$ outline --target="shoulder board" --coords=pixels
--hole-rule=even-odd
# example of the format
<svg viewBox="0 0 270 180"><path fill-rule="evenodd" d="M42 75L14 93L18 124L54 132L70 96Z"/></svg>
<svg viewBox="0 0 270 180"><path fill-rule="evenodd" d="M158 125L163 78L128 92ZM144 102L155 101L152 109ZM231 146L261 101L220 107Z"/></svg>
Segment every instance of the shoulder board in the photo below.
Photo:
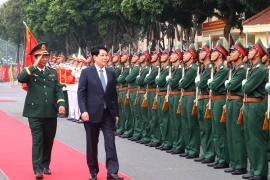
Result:
<svg viewBox="0 0 270 180"><path fill-rule="evenodd" d="M258 65L257 65L251 69L253 70L261 66L260 65L259 63Z"/></svg>
<svg viewBox="0 0 270 180"><path fill-rule="evenodd" d="M182 65L180 64L179 63L178 68L182 68Z"/></svg>
<svg viewBox="0 0 270 180"><path fill-rule="evenodd" d="M240 69L244 67L244 65L241 65L237 67L236 70Z"/></svg>
<svg viewBox="0 0 270 180"><path fill-rule="evenodd" d="M223 69L223 66L222 66L218 69Z"/></svg>
<svg viewBox="0 0 270 180"><path fill-rule="evenodd" d="M255 67L260 67L260 64L259 64Z"/></svg>
<svg viewBox="0 0 270 180"><path fill-rule="evenodd" d="M166 67L166 69L170 67L168 64Z"/></svg>
<svg viewBox="0 0 270 180"><path fill-rule="evenodd" d="M193 63L192 65L191 63L189 67L192 67Z"/></svg>

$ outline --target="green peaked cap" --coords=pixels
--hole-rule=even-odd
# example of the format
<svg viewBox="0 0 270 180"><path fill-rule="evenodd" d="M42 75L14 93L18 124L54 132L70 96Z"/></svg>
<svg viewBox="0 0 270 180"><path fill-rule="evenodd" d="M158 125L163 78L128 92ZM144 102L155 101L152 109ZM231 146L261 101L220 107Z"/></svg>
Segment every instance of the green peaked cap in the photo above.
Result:
<svg viewBox="0 0 270 180"><path fill-rule="evenodd" d="M47 48L47 44L44 42L38 44L30 51L30 55L38 55L45 54L49 54L46 48Z"/></svg>
<svg viewBox="0 0 270 180"><path fill-rule="evenodd" d="M266 49L263 44L260 38L259 38L255 44L254 44L252 48L254 48L259 52L260 56L260 57L264 57L263 56L268 54Z"/></svg>
<svg viewBox="0 0 270 180"><path fill-rule="evenodd" d="M202 48L199 48L199 51L207 51L209 54L211 52L210 47L210 43L208 39L203 46Z"/></svg>
<svg viewBox="0 0 270 180"><path fill-rule="evenodd" d="M231 50L237 50L244 56L246 56L246 51L244 47L239 39L237 39L235 43L230 49Z"/></svg>
<svg viewBox="0 0 270 180"><path fill-rule="evenodd" d="M194 60L198 59L197 58L197 55L195 45L192 43L191 43L188 49L184 50L190 52L192 55Z"/></svg>
<svg viewBox="0 0 270 180"><path fill-rule="evenodd" d="M224 47L221 42L222 41L218 40L216 45L212 50L214 51L218 51L224 55L225 56L227 56L228 52Z"/></svg>

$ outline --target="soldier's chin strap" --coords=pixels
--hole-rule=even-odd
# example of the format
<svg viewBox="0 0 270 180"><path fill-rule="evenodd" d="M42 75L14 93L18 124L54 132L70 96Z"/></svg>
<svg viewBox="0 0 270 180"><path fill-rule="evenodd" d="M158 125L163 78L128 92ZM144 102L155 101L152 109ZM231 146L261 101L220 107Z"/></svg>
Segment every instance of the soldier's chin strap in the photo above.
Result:
<svg viewBox="0 0 270 180"><path fill-rule="evenodd" d="M218 50L218 52L219 54L215 60L212 61L215 62L216 62L221 54Z"/></svg>
<svg viewBox="0 0 270 180"><path fill-rule="evenodd" d="M208 54L209 53L207 53L204 58L200 59L203 61L205 60Z"/></svg>
<svg viewBox="0 0 270 180"><path fill-rule="evenodd" d="M254 56L250 59L253 60L258 52L256 48L255 51L256 49L256 54L255 52Z"/></svg>

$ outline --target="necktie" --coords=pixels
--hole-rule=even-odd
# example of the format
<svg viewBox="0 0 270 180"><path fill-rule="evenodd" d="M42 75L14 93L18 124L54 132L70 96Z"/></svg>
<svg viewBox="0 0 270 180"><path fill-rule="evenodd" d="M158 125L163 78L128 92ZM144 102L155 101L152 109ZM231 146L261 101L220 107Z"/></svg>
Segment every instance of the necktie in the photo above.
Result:
<svg viewBox="0 0 270 180"><path fill-rule="evenodd" d="M100 78L104 92L105 92L106 88L106 84L105 79L103 72L103 70L101 69L99 70L100 74ZM104 101L104 109L106 109L106 101Z"/></svg>

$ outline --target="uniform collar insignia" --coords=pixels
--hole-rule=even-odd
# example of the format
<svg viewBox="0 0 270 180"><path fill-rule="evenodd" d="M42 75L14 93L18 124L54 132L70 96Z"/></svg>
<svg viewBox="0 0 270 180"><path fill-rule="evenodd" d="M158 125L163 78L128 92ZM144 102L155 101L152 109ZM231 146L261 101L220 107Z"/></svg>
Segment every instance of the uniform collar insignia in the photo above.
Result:
<svg viewBox="0 0 270 180"><path fill-rule="evenodd" d="M49 74L50 78L51 77L55 76L55 74Z"/></svg>

